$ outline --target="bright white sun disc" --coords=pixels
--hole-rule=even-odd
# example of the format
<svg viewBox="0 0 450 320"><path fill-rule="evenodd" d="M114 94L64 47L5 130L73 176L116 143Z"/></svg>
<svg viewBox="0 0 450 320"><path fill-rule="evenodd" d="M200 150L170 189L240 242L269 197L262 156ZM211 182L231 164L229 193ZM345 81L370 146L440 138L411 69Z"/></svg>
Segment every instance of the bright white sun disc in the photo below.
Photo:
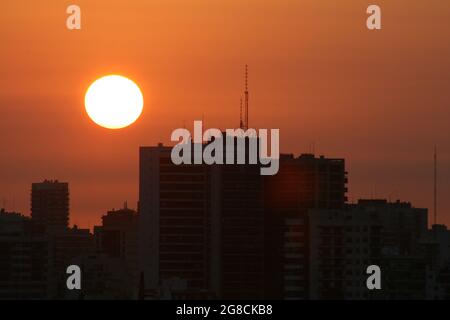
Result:
<svg viewBox="0 0 450 320"><path fill-rule="evenodd" d="M110 75L97 79L88 89L85 96L85 105L86 111L91 119L97 124L108 129L118 129L126 127L135 122L141 114L143 109L143 96L138 86L131 80L125 77L118 75Z"/></svg>

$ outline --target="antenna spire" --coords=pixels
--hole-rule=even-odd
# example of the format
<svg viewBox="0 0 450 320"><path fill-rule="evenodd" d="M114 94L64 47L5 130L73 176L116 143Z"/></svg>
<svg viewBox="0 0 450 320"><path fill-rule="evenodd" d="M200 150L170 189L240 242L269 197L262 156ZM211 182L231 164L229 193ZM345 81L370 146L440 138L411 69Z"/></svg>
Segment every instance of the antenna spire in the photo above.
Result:
<svg viewBox="0 0 450 320"><path fill-rule="evenodd" d="M248 81L248 66L246 63L245 68L245 93L244 91L245 96L244 115L245 113L244 129L247 130L249 126L249 118L248 120L249 112L249 100Z"/></svg>
<svg viewBox="0 0 450 320"><path fill-rule="evenodd" d="M241 97L240 102L240 124L239 126L242 130L243 128L243 117L242 119L243 115L243 102Z"/></svg>
<svg viewBox="0 0 450 320"><path fill-rule="evenodd" d="M436 226L437 222L437 148L435 144L434 153L434 223Z"/></svg>

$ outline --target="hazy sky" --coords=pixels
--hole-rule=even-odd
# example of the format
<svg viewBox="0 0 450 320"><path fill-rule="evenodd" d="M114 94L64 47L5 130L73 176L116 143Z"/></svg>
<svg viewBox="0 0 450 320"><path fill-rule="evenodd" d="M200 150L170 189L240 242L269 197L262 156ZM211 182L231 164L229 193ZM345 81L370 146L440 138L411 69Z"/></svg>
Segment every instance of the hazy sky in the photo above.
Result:
<svg viewBox="0 0 450 320"><path fill-rule="evenodd" d="M134 0L88 0L66 1L44 0L0 1L0 205L29 214L31 183L53 178L69 182L71 195L71 222L86 226L96 224L108 209L120 207L126 199L134 208L138 197L138 146L169 142L172 130L204 117L207 127L232 128L239 124L239 102L243 88L243 67L248 62L250 70L250 126L263 128L280 128L281 151L298 154L308 151L314 141L316 153L331 157L345 157L349 173L349 199L377 197L406 200L419 207L432 207L434 143L439 147L439 175L440 221L450 224L450 2L439 0L360 1L356 0ZM83 104L84 94L89 84L97 78L110 73L118 73L135 80L143 90L145 105L142 117L133 125L125 129L113 131L98 127L86 115ZM382 31L368 31L365 25L367 5L375 3L382 7ZM66 7L73 3L80 5L82 12L82 31L66 30Z"/></svg>

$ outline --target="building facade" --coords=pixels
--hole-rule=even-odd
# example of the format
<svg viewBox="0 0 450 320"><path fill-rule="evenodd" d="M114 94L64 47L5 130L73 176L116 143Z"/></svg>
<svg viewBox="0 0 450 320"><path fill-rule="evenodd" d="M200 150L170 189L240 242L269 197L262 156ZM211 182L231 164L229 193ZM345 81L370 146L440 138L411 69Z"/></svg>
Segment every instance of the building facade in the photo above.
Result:
<svg viewBox="0 0 450 320"><path fill-rule="evenodd" d="M310 230L309 234L310 266L309 280L310 286L309 295L311 299L421 299L425 297L426 275L426 260L421 251L420 240L427 234L427 209L413 208L410 203L395 202L391 203L384 200L361 200L356 204L351 204L342 209L319 209L309 210L308 215ZM369 265L376 265L380 267L383 275L382 290L368 290L366 283L368 276L366 270Z"/></svg>
<svg viewBox="0 0 450 320"><path fill-rule="evenodd" d="M277 299L307 299L309 295L309 284L310 257L308 241L310 231L308 209L340 209L344 207L347 200L346 195L347 176L344 159L335 159L315 156L311 154L305 154L295 157L290 154L282 154L280 158L280 166L278 175L264 177L264 200L266 231L265 241L266 255L266 297Z"/></svg>
<svg viewBox="0 0 450 320"><path fill-rule="evenodd" d="M63 183L56 180L45 180L44 182L32 184L31 197L31 216L37 225L44 226L47 231L51 232L54 230L63 230L69 227L69 190L68 183Z"/></svg>

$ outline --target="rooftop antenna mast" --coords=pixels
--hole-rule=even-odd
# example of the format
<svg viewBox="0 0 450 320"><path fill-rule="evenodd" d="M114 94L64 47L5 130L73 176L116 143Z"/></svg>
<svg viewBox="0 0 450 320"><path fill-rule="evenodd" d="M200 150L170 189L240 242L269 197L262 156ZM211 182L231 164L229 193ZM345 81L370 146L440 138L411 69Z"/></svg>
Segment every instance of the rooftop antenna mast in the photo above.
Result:
<svg viewBox="0 0 450 320"><path fill-rule="evenodd" d="M242 130L244 126L243 121L243 109L242 111L243 107L243 102L241 97L240 102L240 124L239 126Z"/></svg>
<svg viewBox="0 0 450 320"><path fill-rule="evenodd" d="M436 226L437 222L437 148L435 145L434 152L434 223Z"/></svg>
<svg viewBox="0 0 450 320"><path fill-rule="evenodd" d="M248 111L249 105L249 100L248 81L248 66L246 63L245 68L245 99L244 112L245 116L244 129L247 130L249 126L249 118L248 120L249 113L249 109Z"/></svg>

